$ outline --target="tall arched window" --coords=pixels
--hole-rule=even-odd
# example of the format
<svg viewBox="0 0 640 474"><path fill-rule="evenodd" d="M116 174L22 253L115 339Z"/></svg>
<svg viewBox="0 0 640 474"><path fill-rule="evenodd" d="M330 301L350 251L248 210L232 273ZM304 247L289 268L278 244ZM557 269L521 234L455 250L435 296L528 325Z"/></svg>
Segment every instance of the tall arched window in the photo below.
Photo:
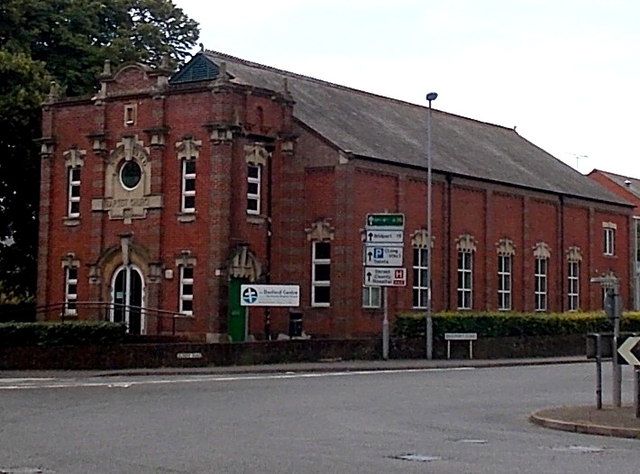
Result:
<svg viewBox="0 0 640 474"><path fill-rule="evenodd" d="M548 264L550 257L550 247L545 243L539 241L534 248L534 310L540 312L548 310L548 279L549 271Z"/></svg>
<svg viewBox="0 0 640 474"><path fill-rule="evenodd" d="M498 283L497 287L498 309L502 311L507 311L512 309L512 263L515 252L515 246L511 240L506 238L500 240L497 245L498 271Z"/></svg>
<svg viewBox="0 0 640 474"><path fill-rule="evenodd" d="M468 234L464 234L459 237L456 242L456 247L458 252L457 271L457 309L472 309L473 305L473 259L476 248L475 238Z"/></svg>
<svg viewBox="0 0 640 474"><path fill-rule="evenodd" d="M580 264L582 257L580 248L575 246L569 248L567 252L567 309L570 311L577 311L580 307Z"/></svg>

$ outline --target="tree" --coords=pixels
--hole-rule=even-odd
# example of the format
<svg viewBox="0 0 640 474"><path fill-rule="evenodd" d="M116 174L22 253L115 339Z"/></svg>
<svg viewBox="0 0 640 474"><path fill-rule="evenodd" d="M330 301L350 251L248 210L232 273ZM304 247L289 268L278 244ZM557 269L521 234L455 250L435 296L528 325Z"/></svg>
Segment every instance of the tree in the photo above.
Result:
<svg viewBox="0 0 640 474"><path fill-rule="evenodd" d="M112 0L108 2L92 0L4 0L0 10L0 47L10 52L23 52L33 59L45 62L47 70L66 90L67 95L78 95L92 91L96 83L95 77L100 71L105 60L109 59L114 64L127 61L135 61L151 64L158 64L164 55L168 55L178 64L183 62L198 40L199 32L197 23L189 18L169 0Z"/></svg>
<svg viewBox="0 0 640 474"><path fill-rule="evenodd" d="M107 2L92 0L3 0L0 4L0 281L5 290L25 295L32 294L35 288L35 272L37 252L37 211L39 196L39 157L35 140L40 137L40 105L45 97L53 78L67 95L91 94L97 87L96 76L101 72L105 59L114 64L131 61L157 65L166 54L177 64L183 63L197 42L199 31L197 23L189 18L169 0L111 0Z"/></svg>
<svg viewBox="0 0 640 474"><path fill-rule="evenodd" d="M14 293L20 295L32 294L35 281L37 238L37 223L36 218L38 199L39 170L37 151L32 140L38 136L40 105L49 86L49 76L42 63L34 61L23 53L13 54L0 50L0 282L4 282L4 293Z"/></svg>

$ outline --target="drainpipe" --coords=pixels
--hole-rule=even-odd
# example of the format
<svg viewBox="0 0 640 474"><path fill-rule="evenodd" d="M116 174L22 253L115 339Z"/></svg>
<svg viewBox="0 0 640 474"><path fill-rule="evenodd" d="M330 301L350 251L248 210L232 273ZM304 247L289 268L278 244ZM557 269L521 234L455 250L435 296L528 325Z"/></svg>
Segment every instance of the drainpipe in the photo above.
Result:
<svg viewBox="0 0 640 474"><path fill-rule="evenodd" d="M560 222L559 229L559 244L560 246L558 256L560 263L559 267L560 281L560 299L561 297L560 308L561 312L568 310L567 301L568 298L565 298L565 291L567 288L567 283L564 278L565 260L564 258L565 254L565 230L564 207L565 204L563 195L559 195L559 218Z"/></svg>
<svg viewBox="0 0 640 474"><path fill-rule="evenodd" d="M267 161L268 186L267 193L267 233L266 237L267 255L267 263L266 282L267 284L271 283L272 261L272 205L273 181L272 172L273 170L272 161L275 154L273 149L269 154ZM264 320L264 326L265 340L271 340L271 309L268 305L265 309Z"/></svg>

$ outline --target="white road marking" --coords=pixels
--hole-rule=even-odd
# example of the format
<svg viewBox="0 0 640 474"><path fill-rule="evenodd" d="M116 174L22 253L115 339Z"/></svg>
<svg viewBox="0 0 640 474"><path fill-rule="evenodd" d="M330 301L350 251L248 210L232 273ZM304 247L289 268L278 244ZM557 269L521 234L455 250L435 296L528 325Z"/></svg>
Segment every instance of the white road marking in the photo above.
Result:
<svg viewBox="0 0 640 474"><path fill-rule="evenodd" d="M55 378L51 377L27 377L23 378L0 378L0 383L22 382L38 381L55 380Z"/></svg>
<svg viewBox="0 0 640 474"><path fill-rule="evenodd" d="M135 376L125 382L116 382L112 379L103 381L90 381L75 379L58 379L52 378L44 379L0 379L0 390L56 389L63 388L97 388L101 387L114 388L127 388L134 386L191 383L221 382L267 380L313 378L364 375L371 375L401 373L419 373L464 371L475 370L472 366L451 368L408 369L394 370L390 369L380 370L369 370L329 372L294 373L245 375L233 375L191 376L187 378L161 379L141 379L145 376ZM18 380L26 383L7 385L2 385L4 380ZM44 383L34 383L48 380L57 380L56 382Z"/></svg>

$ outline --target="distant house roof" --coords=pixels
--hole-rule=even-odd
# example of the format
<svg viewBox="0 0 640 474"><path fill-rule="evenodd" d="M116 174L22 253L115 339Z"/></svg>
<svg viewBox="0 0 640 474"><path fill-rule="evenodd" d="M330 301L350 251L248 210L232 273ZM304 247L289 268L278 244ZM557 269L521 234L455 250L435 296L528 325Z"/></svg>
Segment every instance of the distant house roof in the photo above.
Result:
<svg viewBox="0 0 640 474"><path fill-rule="evenodd" d="M341 149L360 157L386 161L407 166L426 167L426 132L427 108L258 64L213 51L206 51L197 55L170 80L172 84L213 79L219 74L223 62L232 82L282 92L287 88L295 102L294 117ZM436 171L572 196L625 205L629 203L520 136L512 129L478 121L433 109L432 118L432 168Z"/></svg>
<svg viewBox="0 0 640 474"><path fill-rule="evenodd" d="M630 193L636 197L640 199L640 179L635 178L621 175L601 170L595 169L587 175L589 176L595 173L599 173L610 179L613 182Z"/></svg>

